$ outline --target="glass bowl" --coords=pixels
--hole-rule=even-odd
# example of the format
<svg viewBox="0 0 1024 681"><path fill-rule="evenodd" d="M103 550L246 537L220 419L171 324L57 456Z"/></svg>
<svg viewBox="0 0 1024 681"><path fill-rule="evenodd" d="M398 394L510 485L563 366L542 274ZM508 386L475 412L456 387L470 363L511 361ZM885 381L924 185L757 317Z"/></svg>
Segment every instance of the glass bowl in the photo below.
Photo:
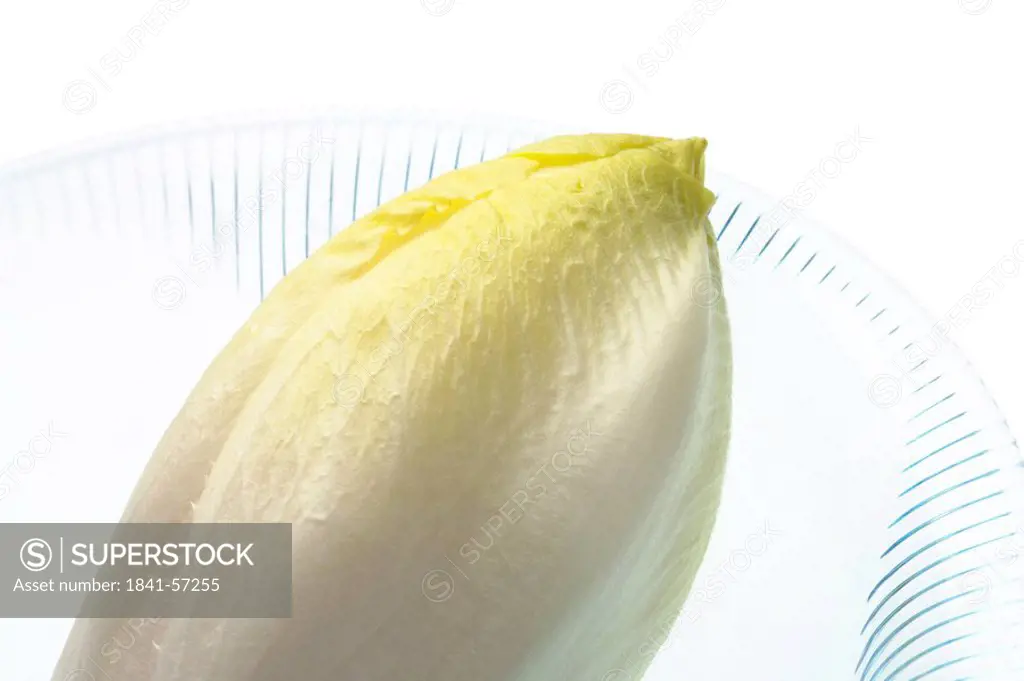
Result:
<svg viewBox="0 0 1024 681"><path fill-rule="evenodd" d="M734 179L709 171L707 183L719 198L711 216L723 258L724 279L694 288L698 301L727 295L733 322L735 365L734 432L722 506L708 553L680 619L652 629L650 642L609 670L603 681L633 680L657 643L664 643L645 679L758 677L767 681L1012 679L1024 671L1024 488L1024 466L1017 444L982 382L948 338L949 320L931 320L901 290L836 237ZM582 130L533 123L333 114L287 120L239 120L157 131L31 159L0 169L0 377L3 414L0 438L10 481L0 493L0 521L116 521L151 451L206 365L276 282L333 234L378 204L453 168L482 161L549 134ZM71 620L3 620L0 650L14 678L46 678L60 651Z"/></svg>

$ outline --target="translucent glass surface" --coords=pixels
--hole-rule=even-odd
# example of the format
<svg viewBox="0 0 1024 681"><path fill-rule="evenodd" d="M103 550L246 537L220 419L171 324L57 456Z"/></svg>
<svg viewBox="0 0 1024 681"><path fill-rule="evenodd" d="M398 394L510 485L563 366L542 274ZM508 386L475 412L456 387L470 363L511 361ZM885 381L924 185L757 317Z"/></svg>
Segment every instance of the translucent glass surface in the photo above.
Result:
<svg viewBox="0 0 1024 681"><path fill-rule="evenodd" d="M605 681L630 680L658 642L665 643L646 678L805 680L852 678L869 681L1017 679L1024 676L1024 468L1018 447L982 382L947 338L948 323L931 320L889 280L833 236L733 179L709 172L708 184L719 198L711 216L724 260L725 282L705 282L695 296L728 296L735 340L735 424L723 506L705 562L680 620L652 628L651 642L605 675ZM157 132L27 161L0 170L0 466L11 460L16 480L0 498L0 521L115 520L158 438L211 358L275 283L337 231L382 202L451 169L479 162L552 132L578 131L501 122L329 116L285 121L249 121ZM4 667L13 659L13 678L48 678L70 621L0 622ZM45 454L13 460L39 432L51 432Z"/></svg>

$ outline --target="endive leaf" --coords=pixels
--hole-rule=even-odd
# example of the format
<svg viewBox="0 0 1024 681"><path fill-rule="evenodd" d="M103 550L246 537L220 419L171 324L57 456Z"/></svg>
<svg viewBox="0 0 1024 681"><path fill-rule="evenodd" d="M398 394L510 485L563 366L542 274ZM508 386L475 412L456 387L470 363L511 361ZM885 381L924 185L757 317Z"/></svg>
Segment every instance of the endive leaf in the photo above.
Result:
<svg viewBox="0 0 1024 681"><path fill-rule="evenodd" d="M705 142L617 135L555 137L481 165L450 173L381 207L344 230L281 282L210 367L161 441L124 515L125 521L291 522L294 534L294 617L290 620L169 620L159 624L156 646L116 670L117 679L253 681L352 679L601 679L680 609L707 543L717 507L727 444L731 377L728 323L721 298L708 307L691 294L700 282L720 276L707 214L714 197L703 186ZM78 621L58 669L71 669L119 623ZM427 594L426 577L444 570L455 592L441 604Z"/></svg>

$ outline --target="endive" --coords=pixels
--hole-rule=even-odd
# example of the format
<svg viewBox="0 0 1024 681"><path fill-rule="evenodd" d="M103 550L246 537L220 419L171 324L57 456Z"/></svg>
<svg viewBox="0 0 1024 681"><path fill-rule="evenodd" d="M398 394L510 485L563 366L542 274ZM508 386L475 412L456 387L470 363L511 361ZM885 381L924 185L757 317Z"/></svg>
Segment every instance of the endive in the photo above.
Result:
<svg viewBox="0 0 1024 681"><path fill-rule="evenodd" d="M731 353L715 243L706 215L715 197L703 186L705 141L618 135L554 137L486 163L449 173L377 209L340 233L282 281L210 366L155 451L122 518L131 522L291 522L294 534L294 617L289 620L166 619L147 629L155 644L136 646L108 673L113 681L494 681L617 680L638 676L650 661L649 640L679 613L707 544L719 502L730 420ZM75 624L53 679L81 666L125 624L118 620L82 620Z"/></svg>

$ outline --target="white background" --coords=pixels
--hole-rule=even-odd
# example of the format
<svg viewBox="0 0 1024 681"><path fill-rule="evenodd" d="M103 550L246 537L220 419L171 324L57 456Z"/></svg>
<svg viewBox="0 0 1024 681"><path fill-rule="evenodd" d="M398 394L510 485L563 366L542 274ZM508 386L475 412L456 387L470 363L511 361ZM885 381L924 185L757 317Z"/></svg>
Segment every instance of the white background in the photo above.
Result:
<svg viewBox="0 0 1024 681"><path fill-rule="evenodd" d="M592 130L704 136L710 140L709 164L779 198L786 196L854 133L868 139L861 152L819 191L803 213L834 230L905 287L935 318L955 317L961 325L950 334L978 368L1017 433L1024 432L1021 311L1024 307L1024 276L1002 277L999 293L983 308L955 311L963 296L1024 238L1017 202L1024 175L1020 67L1024 62L1024 7L1014 0L788 1L706 0L698 31L679 37L679 20L694 11L692 0L612 2L596 0L380 0L357 2L197 0L105 0L101 3L37 0L8 5L0 13L0 163L83 140L158 124L254 110L297 112L338 108L409 109L522 116L589 126ZM137 28L160 5L174 8L156 34ZM112 77L100 61L116 49L132 55Z"/></svg>

